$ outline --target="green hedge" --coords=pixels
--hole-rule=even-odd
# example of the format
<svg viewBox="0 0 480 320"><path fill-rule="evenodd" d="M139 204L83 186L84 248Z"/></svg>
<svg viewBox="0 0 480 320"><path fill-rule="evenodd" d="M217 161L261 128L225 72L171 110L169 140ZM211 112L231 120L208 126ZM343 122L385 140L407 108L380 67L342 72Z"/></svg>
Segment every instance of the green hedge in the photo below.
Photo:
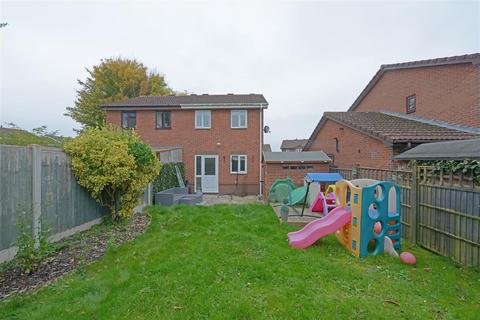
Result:
<svg viewBox="0 0 480 320"><path fill-rule="evenodd" d="M183 162L179 162L175 163L170 163L162 164L162 166L159 174L153 183L153 193L158 192L167 189L180 186L178 184L175 168L176 165L179 169L183 179L185 182L185 170Z"/></svg>

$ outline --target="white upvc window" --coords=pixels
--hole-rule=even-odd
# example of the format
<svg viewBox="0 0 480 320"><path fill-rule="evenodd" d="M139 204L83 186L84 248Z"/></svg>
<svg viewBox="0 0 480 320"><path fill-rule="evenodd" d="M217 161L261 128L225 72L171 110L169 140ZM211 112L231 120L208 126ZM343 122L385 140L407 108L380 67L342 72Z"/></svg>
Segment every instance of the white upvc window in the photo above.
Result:
<svg viewBox="0 0 480 320"><path fill-rule="evenodd" d="M231 113L231 128L247 128L248 124L247 123L247 110L232 110Z"/></svg>
<svg viewBox="0 0 480 320"><path fill-rule="evenodd" d="M195 111L195 128L198 129L207 129L211 128L211 111L209 110L199 110Z"/></svg>
<svg viewBox="0 0 480 320"><path fill-rule="evenodd" d="M230 162L231 174L246 174L247 172L247 156L245 155L231 155Z"/></svg>

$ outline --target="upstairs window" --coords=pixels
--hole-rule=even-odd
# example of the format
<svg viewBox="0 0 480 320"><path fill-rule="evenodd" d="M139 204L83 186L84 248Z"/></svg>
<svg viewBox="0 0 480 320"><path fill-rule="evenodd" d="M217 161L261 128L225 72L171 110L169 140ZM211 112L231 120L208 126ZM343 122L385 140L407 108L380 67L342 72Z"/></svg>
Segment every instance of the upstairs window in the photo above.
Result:
<svg viewBox="0 0 480 320"><path fill-rule="evenodd" d="M231 113L231 128L247 128L247 110L232 110Z"/></svg>
<svg viewBox="0 0 480 320"><path fill-rule="evenodd" d="M247 156L245 155L231 155L231 174L246 174L247 172Z"/></svg>
<svg viewBox="0 0 480 320"><path fill-rule="evenodd" d="M412 96L408 96L406 100L406 113L414 113L416 110L416 95L410 95Z"/></svg>
<svg viewBox="0 0 480 320"><path fill-rule="evenodd" d="M340 151L339 144L339 140L336 136L336 138L334 138L335 142L335 148L337 153L341 152Z"/></svg>
<svg viewBox="0 0 480 320"><path fill-rule="evenodd" d="M199 111L195 111L195 128L198 129L207 129L211 128L211 111L209 110L197 110Z"/></svg>
<svg viewBox="0 0 480 320"><path fill-rule="evenodd" d="M171 112L169 111L163 111L159 112L156 112L156 128L159 129L167 129L171 128Z"/></svg>
<svg viewBox="0 0 480 320"><path fill-rule="evenodd" d="M130 112L122 112L122 128L127 129L131 129L136 128L136 112L132 112L128 111Z"/></svg>

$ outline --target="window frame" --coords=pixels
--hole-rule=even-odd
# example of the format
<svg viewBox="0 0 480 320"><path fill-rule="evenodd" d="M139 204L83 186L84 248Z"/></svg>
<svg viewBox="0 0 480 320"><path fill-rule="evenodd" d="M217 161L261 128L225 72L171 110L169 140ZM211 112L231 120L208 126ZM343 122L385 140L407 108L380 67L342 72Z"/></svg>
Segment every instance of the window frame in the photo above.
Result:
<svg viewBox="0 0 480 320"><path fill-rule="evenodd" d="M337 153L340 153L340 142L338 137L336 137L334 138L335 144L335 149Z"/></svg>
<svg viewBox="0 0 480 320"><path fill-rule="evenodd" d="M406 114L415 113L416 111L416 104L417 100L416 98L416 94L413 94L406 97ZM409 107L409 102L412 98L414 99L413 108L413 110L410 110Z"/></svg>
<svg viewBox="0 0 480 320"><path fill-rule="evenodd" d="M172 128L172 122L171 111L169 110L165 111L156 111L155 116L156 114L156 129L163 130L167 130ZM170 122L168 127L164 126L165 122L165 114L166 114L168 113L170 118L169 119ZM162 126L160 127L159 128L158 115L160 112L162 115Z"/></svg>
<svg viewBox="0 0 480 320"><path fill-rule="evenodd" d="M230 155L230 173L234 175L238 175L236 174L243 175L248 174L248 162L247 160L248 158L246 154L234 154ZM243 157L245 161L245 169L244 171L240 171L240 158ZM238 157L237 164L237 171L233 171L233 157Z"/></svg>
<svg viewBox="0 0 480 320"><path fill-rule="evenodd" d="M136 129L137 125L137 112L135 111L122 111L121 116L121 126L122 128L127 130L130 129ZM135 123L133 127L131 127L130 128L129 123L132 118L134 119ZM125 127L124 122L124 115L128 115L127 118L127 124ZM130 117L133 113L134 117Z"/></svg>
<svg viewBox="0 0 480 320"><path fill-rule="evenodd" d="M211 110L196 110L195 113L195 117L194 121L195 129L211 129L212 123L212 115ZM208 114L207 113L209 114L209 126L204 126L204 114ZM202 118L201 122L202 126L197 126L197 115L199 115L202 114L201 118Z"/></svg>
<svg viewBox="0 0 480 320"><path fill-rule="evenodd" d="M248 127L248 110L244 109L234 109L236 110L231 110L231 129L247 129ZM243 113L245 114L245 125L241 127L240 114ZM233 118L234 114L238 114L238 126L234 126L233 122Z"/></svg>

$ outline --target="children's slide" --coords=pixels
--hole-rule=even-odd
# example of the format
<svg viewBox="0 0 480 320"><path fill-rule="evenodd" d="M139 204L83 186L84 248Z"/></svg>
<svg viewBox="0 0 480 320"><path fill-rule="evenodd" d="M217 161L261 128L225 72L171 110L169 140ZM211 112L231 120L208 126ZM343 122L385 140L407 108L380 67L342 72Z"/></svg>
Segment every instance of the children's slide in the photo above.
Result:
<svg viewBox="0 0 480 320"><path fill-rule="evenodd" d="M289 233L288 236L290 246L294 248L307 248L321 238L335 232L346 224L350 222L351 216L351 210L341 207L337 207L331 211L324 217L310 222L302 229L298 231Z"/></svg>

